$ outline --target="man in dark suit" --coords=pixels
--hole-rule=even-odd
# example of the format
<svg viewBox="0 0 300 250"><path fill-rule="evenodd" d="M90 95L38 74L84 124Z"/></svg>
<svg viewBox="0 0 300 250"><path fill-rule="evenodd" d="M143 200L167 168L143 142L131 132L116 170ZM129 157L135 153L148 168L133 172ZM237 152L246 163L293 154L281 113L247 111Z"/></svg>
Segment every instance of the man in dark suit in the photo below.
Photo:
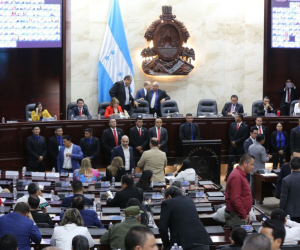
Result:
<svg viewBox="0 0 300 250"><path fill-rule="evenodd" d="M121 143L121 139L124 134L124 131L121 129L116 127L117 125L116 119L110 119L109 122L109 126L111 127L103 131L102 136L102 145L105 151L105 155L107 160L110 162L111 162L111 153L114 147L119 146Z"/></svg>
<svg viewBox="0 0 300 250"><path fill-rule="evenodd" d="M93 136L93 130L92 128L88 128L86 129L85 130L85 138L82 138L80 142L80 146L83 154L83 158L87 158L90 160L93 167L93 168L97 168L97 163L98 157L100 150L100 144L99 139Z"/></svg>
<svg viewBox="0 0 300 250"><path fill-rule="evenodd" d="M111 161L116 157L121 157L123 161L125 167L125 171L128 173L129 173L133 170L131 169L135 169L135 165L133 153L133 148L129 146L129 140L128 136L124 135L121 139L121 145L118 146L114 148L111 154Z"/></svg>
<svg viewBox="0 0 300 250"><path fill-rule="evenodd" d="M212 244L212 241L201 221L198 214L193 200L183 195L179 188L172 186L166 190L165 195L166 200L163 201L161 205L161 210L159 226L159 231L162 241L164 250L169 250L176 243L184 249L208 249L206 246ZM199 244L199 246L194 246L194 244ZM170 238L169 235L169 229L170 231Z"/></svg>
<svg viewBox="0 0 300 250"><path fill-rule="evenodd" d="M62 127L56 127L55 130L55 134L53 137L49 138L48 146L48 150L50 157L51 165L52 169L54 166L57 172L57 159L60 148L61 147L63 146L63 131Z"/></svg>
<svg viewBox="0 0 300 250"><path fill-rule="evenodd" d="M262 103L261 104L257 106L257 116L265 116L266 113L272 113L273 111L273 104L270 104L270 100L269 97L265 96Z"/></svg>
<svg viewBox="0 0 300 250"><path fill-rule="evenodd" d="M104 226L98 218L97 214L94 210L86 209L85 208L85 197L83 196L76 196L73 200L72 204L72 208L74 208L78 209L84 222L84 225L85 227L90 226L95 226L99 228L104 228ZM60 215L60 220L61 222L64 215L64 213L63 211Z"/></svg>
<svg viewBox="0 0 300 250"><path fill-rule="evenodd" d="M227 179L233 168L233 162L239 162L239 158L244 154L244 150L243 145L249 134L249 130L247 125L243 122L243 115L241 114L236 114L235 117L235 122L231 124L229 132L229 136L231 144L230 143L229 153L229 157L227 173L225 180L227 180Z"/></svg>
<svg viewBox="0 0 300 250"><path fill-rule="evenodd" d="M255 121L256 125L251 128L257 128L258 132L258 134L264 134L265 136L265 143L263 145L268 153L269 151L270 143L269 132L267 127L262 125L263 123L263 121L262 117L256 117Z"/></svg>
<svg viewBox="0 0 300 250"><path fill-rule="evenodd" d="M162 120L161 118L157 118L156 120L155 118L155 126L149 129L149 140L152 138L158 138L158 144L159 142L158 148L162 151L166 153L168 152L168 145L167 147L168 139L168 134L167 129L163 128L162 125Z"/></svg>
<svg viewBox="0 0 300 250"><path fill-rule="evenodd" d="M32 135L26 139L27 159L27 166L31 171L35 171L44 172L45 170L45 158L47 154L47 147L45 138L42 136L40 136L40 131L41 131L38 125L34 125L33 127L32 125L32 131L33 135Z"/></svg>
<svg viewBox="0 0 300 250"><path fill-rule="evenodd" d="M116 97L119 101L119 103L123 111L123 113L125 109L129 114L130 108L130 102L134 102L134 106L138 107L138 103L136 102L131 94L130 87L130 85L132 81L132 76L128 75L126 76L125 76L124 80L119 81L114 84L110 90L109 93L111 97L111 98Z"/></svg>
<svg viewBox="0 0 300 250"><path fill-rule="evenodd" d="M300 209L299 211L300 203L299 195L300 185L300 158L298 157L293 157L290 163L291 167L291 174L283 179L282 182L282 186L280 200L280 208L284 210L286 214L291 216L291 220L299 223L300 221Z"/></svg>
<svg viewBox="0 0 300 250"><path fill-rule="evenodd" d="M287 79L285 85L281 87L278 93L281 97L280 107L282 107L282 108L281 111L281 115L285 116L289 116L290 107L290 103L298 98L298 90L297 90L295 85L291 81L290 79ZM283 107L281 106L285 106Z"/></svg>
<svg viewBox="0 0 300 250"><path fill-rule="evenodd" d="M256 127L251 127L250 130L250 137L246 140L245 140L243 145L244 149L244 153L248 153L248 150L251 145L255 143L256 143L256 138L258 134L258 131Z"/></svg>
<svg viewBox="0 0 300 250"><path fill-rule="evenodd" d="M72 190L74 194L74 196L65 197L62 202L61 207L71 207L71 205L75 197L80 196L84 196L83 193L84 189L83 185L81 181L74 181L72 184ZM93 205L93 200L89 199L85 197L85 204L88 205Z"/></svg>
<svg viewBox="0 0 300 250"><path fill-rule="evenodd" d="M150 81L145 81L144 86L144 88L139 90L136 92L136 96L135 99L138 100L145 100L147 95L147 93L151 88L152 86Z"/></svg>
<svg viewBox="0 0 300 250"><path fill-rule="evenodd" d="M161 116L160 107L161 103L165 102L166 100L170 100L170 98L166 93L164 90L159 89L159 83L157 82L153 82L152 86L152 90L149 90L147 93L146 100L148 101L150 108L150 113L152 114L156 113L158 115L156 116Z"/></svg>
<svg viewBox="0 0 300 250"><path fill-rule="evenodd" d="M239 103L238 102L238 96L236 95L232 95L231 98L231 103L229 103L225 104L222 111L222 115L225 116L231 116L236 113L240 113L243 114L244 112L243 105Z"/></svg>
<svg viewBox="0 0 300 250"><path fill-rule="evenodd" d="M84 110L83 106L84 108L84 100L82 99L78 99L77 102L77 107L74 107L72 110L71 115L75 116L73 117L82 116L87 116L88 119L92 119L92 116L91 116L87 107Z"/></svg>
<svg viewBox="0 0 300 250"><path fill-rule="evenodd" d="M180 140L200 140L200 130L198 126L198 125L193 123L193 118L192 114L188 113L187 115L186 113L186 123L182 124L180 127L179 132L179 136Z"/></svg>
<svg viewBox="0 0 300 250"><path fill-rule="evenodd" d="M0 238L6 234L13 234L17 240L18 244L18 249L23 250L29 250L31 241L36 244L40 244L42 237L40 232L34 221L30 212L30 208L28 204L24 202L19 202L21 203L17 203L14 209L14 212L4 215L0 217Z"/></svg>
<svg viewBox="0 0 300 250"><path fill-rule="evenodd" d="M41 208L41 209L43 213L38 213L37 210L40 204L40 200L38 196L36 195L30 195L28 199L28 203L30 207L30 211L35 223L46 223L50 225L54 225L54 223L50 217L49 214L45 213L47 212L46 207Z"/></svg>
<svg viewBox="0 0 300 250"><path fill-rule="evenodd" d="M290 135L290 149L292 153L296 148L300 148L300 118L298 121L298 126L292 129Z"/></svg>
<svg viewBox="0 0 300 250"><path fill-rule="evenodd" d="M116 191L115 197L111 196L107 193L106 192L107 200L107 206L110 207L116 207L125 208L127 203L129 199L134 198L138 199L142 204L143 198L143 190L139 188L133 186L134 184L134 180L132 176L126 174L121 177L121 184L122 190L117 192Z"/></svg>
<svg viewBox="0 0 300 250"><path fill-rule="evenodd" d="M130 129L129 134L129 139L130 143L129 144L133 149L133 154L135 158L135 162L136 164L139 160L143 152L149 148L149 140L148 129L144 127L143 126L143 120L141 117L137 117L135 122L136 126Z"/></svg>

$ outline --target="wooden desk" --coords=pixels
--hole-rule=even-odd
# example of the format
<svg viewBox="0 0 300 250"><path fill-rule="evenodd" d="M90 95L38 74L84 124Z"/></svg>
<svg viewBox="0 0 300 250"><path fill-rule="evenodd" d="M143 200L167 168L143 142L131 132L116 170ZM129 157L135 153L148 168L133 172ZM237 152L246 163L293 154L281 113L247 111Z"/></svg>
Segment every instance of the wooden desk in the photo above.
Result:
<svg viewBox="0 0 300 250"><path fill-rule="evenodd" d="M264 176L260 174L256 173L254 173L254 198L253 196L254 199L262 202L263 201L265 197L274 197L272 190L274 189L272 184L277 182L278 176Z"/></svg>

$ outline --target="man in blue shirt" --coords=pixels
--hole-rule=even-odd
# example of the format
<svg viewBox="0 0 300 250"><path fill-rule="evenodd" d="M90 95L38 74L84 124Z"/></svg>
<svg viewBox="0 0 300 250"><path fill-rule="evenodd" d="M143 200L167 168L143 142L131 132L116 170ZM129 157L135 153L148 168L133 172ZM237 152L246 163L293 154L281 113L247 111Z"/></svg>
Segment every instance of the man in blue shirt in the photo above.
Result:
<svg viewBox="0 0 300 250"><path fill-rule="evenodd" d="M37 244L41 243L42 237L40 232L32 218L29 205L23 202L16 203L16 205L13 213L9 213L1 217L0 218L0 237L6 234L12 234L16 237L18 244L18 250L30 250L30 242L32 241Z"/></svg>

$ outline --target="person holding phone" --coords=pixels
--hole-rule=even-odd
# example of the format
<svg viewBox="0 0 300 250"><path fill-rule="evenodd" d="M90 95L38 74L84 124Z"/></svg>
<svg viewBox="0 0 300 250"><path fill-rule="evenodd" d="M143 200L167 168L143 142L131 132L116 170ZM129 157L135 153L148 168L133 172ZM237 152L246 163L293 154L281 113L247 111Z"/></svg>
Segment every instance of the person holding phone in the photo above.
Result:
<svg viewBox="0 0 300 250"><path fill-rule="evenodd" d="M28 199L28 203L30 207L30 211L34 221L36 222L34 223L46 223L50 225L54 225L54 223L47 212L46 206L49 204L47 202L45 203L40 204L40 200L38 196L36 195L30 195ZM40 207L43 213L40 213L36 210Z"/></svg>
<svg viewBox="0 0 300 250"><path fill-rule="evenodd" d="M31 113L31 117L32 121L42 121L44 117L45 118L52 117L49 113L47 109L43 109L42 103L41 102L37 102L35 106L34 112L33 110Z"/></svg>
<svg viewBox="0 0 300 250"><path fill-rule="evenodd" d="M280 107L282 107L282 108L281 111L282 115L285 116L289 116L290 104L290 103L298 98L298 91L295 85L291 80L292 79L287 79L284 86L282 86L278 92L278 93L281 97ZM283 107L281 106L285 106Z"/></svg>

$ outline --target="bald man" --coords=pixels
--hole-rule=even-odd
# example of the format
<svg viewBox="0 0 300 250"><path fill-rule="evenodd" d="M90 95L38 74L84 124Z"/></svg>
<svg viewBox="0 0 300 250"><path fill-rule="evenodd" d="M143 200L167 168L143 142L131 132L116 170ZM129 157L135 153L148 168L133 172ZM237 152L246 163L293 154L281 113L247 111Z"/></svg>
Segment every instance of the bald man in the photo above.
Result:
<svg viewBox="0 0 300 250"><path fill-rule="evenodd" d="M122 158L123 159L123 163L125 167L125 171L128 173L129 173L133 170L131 169L135 169L134 159L133 154L133 148L129 146L129 137L125 135L121 137L121 145L118 146L113 148L113 150L111 154L111 161L116 157L118 156Z"/></svg>
<svg viewBox="0 0 300 250"><path fill-rule="evenodd" d="M145 100L147 95L147 93L151 88L152 86L150 81L145 81L144 84L144 88L141 89L136 92L136 94L135 99L138 100Z"/></svg>

